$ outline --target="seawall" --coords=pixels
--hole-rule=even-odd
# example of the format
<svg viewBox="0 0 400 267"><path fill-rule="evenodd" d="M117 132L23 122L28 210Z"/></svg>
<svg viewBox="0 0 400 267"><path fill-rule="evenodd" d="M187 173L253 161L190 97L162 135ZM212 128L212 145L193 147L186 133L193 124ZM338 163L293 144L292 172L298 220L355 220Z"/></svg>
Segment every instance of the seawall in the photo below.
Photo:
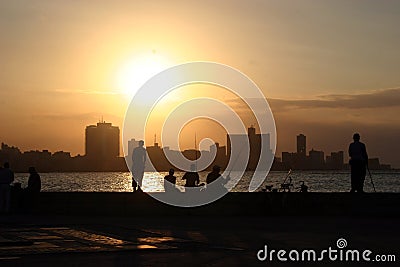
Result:
<svg viewBox="0 0 400 267"><path fill-rule="evenodd" d="M400 217L400 194L394 193L368 193L364 194L338 193L265 193L261 192L253 193L229 193L217 201L201 207L185 208L171 206L160 202L145 193L84 192L42 192L33 211L34 213L72 215L89 215L136 216L233 216L303 215L308 216L332 215L347 216L381 216Z"/></svg>

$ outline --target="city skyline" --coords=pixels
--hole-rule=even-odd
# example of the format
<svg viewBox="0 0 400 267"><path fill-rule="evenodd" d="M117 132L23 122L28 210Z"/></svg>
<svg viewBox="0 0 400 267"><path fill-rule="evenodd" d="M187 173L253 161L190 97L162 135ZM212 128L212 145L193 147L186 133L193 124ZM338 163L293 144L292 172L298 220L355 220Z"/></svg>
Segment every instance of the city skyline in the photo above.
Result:
<svg viewBox="0 0 400 267"><path fill-rule="evenodd" d="M204 265L222 266L239 265L303 265L319 262L337 266L345 262L357 265L361 262L389 264L396 261L399 228L397 220L400 213L400 83L400 0L184 0L33 0L0 0L0 265L24 266L85 265L111 266Z"/></svg>
<svg viewBox="0 0 400 267"><path fill-rule="evenodd" d="M91 171L111 170L116 171L128 171L128 166L132 164L131 160L133 149L139 145L139 139L131 138L127 144L127 155L121 155L117 153L120 147L120 128L112 125L112 123L101 120L95 125L88 125L85 129L85 154L73 156L67 151L32 150L23 152L17 147L1 143L0 160L13 162L20 171L28 166L39 164L46 171L50 170ZM273 161L271 170L314 170L333 169L340 170L348 168L346 153L342 150L332 151L329 156L323 151L312 148L308 151L307 142L307 136L299 133L296 137L296 152L290 152L284 151L280 154L273 155L270 143L270 135L257 133L256 128L249 126L246 137L249 141L249 159L240 152L232 157L236 160L247 162L247 170L254 170L260 159L261 143L267 154L266 159ZM228 164L231 152L231 142L243 143L243 136L236 134L231 135L226 134L226 145L216 142L208 146L208 150L204 148L200 148L196 142L192 148L180 150L171 149L168 145L160 146L155 135L153 145L145 145L148 156L157 171L166 171L175 167L168 159L179 160L180 153L189 160L197 160L201 154L212 163L206 166L210 168L215 164L225 168ZM378 156L370 156L369 163L371 169L391 169L390 162L381 162ZM213 152L215 152L215 159L211 160ZM149 164L146 170L152 170ZM52 169L49 164L55 164ZM263 134L265 139L261 142Z"/></svg>
<svg viewBox="0 0 400 267"><path fill-rule="evenodd" d="M310 146L329 152L341 147L345 151L354 132L359 132L371 155L378 156L395 167L400 168L398 135L400 131L400 118L392 115L400 112L400 81L398 77L400 66L400 29L398 25L400 2L387 0L383 5L376 1L311 1L229 1L184 1L116 1L76 2L58 0L36 2L4 1L0 2L0 29L4 37L0 45L0 52L3 67L0 73L0 119L5 126L0 133L0 141L26 149L68 150L74 155L85 153L80 130L102 116L122 127L125 113L131 98L143 82L161 70L184 62L199 61L214 61L234 67L250 77L260 88L270 104L277 127L278 153L291 150L295 144L294 136L301 132L310 138ZM178 89L165 100L162 108L157 109L150 133L159 135L160 121L168 109L169 104L178 105L186 100L201 96L216 98L234 107L238 112L242 110L242 103L231 94L211 86L195 85ZM214 136L222 145L225 134L221 129L210 132L207 122L201 122L203 132L199 136ZM254 119L244 111L242 116L246 125L255 124ZM182 148L189 148L192 143L190 135L182 140Z"/></svg>

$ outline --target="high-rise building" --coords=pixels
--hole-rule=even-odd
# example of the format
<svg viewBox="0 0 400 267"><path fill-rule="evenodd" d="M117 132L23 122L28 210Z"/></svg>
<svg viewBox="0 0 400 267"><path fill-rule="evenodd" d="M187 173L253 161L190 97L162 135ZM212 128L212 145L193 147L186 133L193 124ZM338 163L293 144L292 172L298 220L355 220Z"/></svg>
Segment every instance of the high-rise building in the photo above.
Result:
<svg viewBox="0 0 400 267"><path fill-rule="evenodd" d="M215 165L217 165L224 169L226 166L227 162L226 147L224 146L220 146L218 142L216 142L210 146L210 152L211 154L215 153L216 156L213 162L212 163L213 167Z"/></svg>
<svg viewBox="0 0 400 267"><path fill-rule="evenodd" d="M114 126L110 123L103 122L98 123L95 125L90 125L86 127L85 136L85 154L87 158L94 159L104 160L105 159L114 159L119 157L120 148L119 141L120 135L120 131L118 127Z"/></svg>
<svg viewBox="0 0 400 267"><path fill-rule="evenodd" d="M330 156L326 156L326 165L327 169L332 169L339 170L343 169L344 163L344 151L341 151L337 152L331 152L331 154Z"/></svg>
<svg viewBox="0 0 400 267"><path fill-rule="evenodd" d="M309 151L309 164L308 169L323 169L325 164L324 153L323 151L319 151L312 149L313 150Z"/></svg>
<svg viewBox="0 0 400 267"><path fill-rule="evenodd" d="M306 136L302 134L298 134L300 135L297 135L297 154L301 157L305 157L306 155Z"/></svg>
<svg viewBox="0 0 400 267"><path fill-rule="evenodd" d="M255 170L259 162L262 162L261 167L268 166L270 165L264 163L273 163L273 154L271 149L270 138L270 134L256 134L256 129L252 126L248 128L248 135L234 134L227 134L227 153L228 161L232 157L233 162L248 162L247 166L247 170ZM247 157L243 150L245 149L246 138L248 139L249 145L249 157L247 160ZM232 147L234 145L239 149L236 155L232 155ZM261 158L261 149L263 149L263 158Z"/></svg>

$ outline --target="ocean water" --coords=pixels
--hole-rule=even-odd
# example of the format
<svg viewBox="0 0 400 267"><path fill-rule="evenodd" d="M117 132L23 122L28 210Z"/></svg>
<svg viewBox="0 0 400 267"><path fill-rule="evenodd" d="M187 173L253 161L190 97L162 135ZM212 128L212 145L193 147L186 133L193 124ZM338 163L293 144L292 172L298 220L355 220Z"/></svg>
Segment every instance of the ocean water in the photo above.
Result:
<svg viewBox="0 0 400 267"><path fill-rule="evenodd" d="M127 172L87 172L83 173L40 173L42 181L42 191L51 192L128 192L132 191L131 182L131 175ZM297 192L302 180L309 188L309 192L346 192L350 190L350 173L346 171L293 171L290 176L294 185L293 190ZM375 185L377 192L400 192L400 171L372 171L371 175ZM160 192L164 191L163 184L163 177L168 173L160 172L162 173L146 172L143 181L143 190L147 192ZM274 188L279 188L286 176L288 172L270 172L264 182L256 191L261 191L267 185L273 185ZM248 192L248 188L253 172L246 172L241 179L231 191L236 192ZM16 174L15 182L20 182L23 188L27 186L28 174L20 173ZM367 175L364 188L366 192L374 192L368 175ZM183 186L184 182L181 178L184 173L178 172L174 175L177 177L177 184ZM208 172L199 172L201 182L205 182Z"/></svg>

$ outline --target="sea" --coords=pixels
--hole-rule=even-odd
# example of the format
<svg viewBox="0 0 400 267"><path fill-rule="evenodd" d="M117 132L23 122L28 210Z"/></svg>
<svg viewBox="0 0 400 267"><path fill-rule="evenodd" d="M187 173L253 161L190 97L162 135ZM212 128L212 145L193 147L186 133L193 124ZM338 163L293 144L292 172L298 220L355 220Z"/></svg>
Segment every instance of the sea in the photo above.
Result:
<svg viewBox="0 0 400 267"><path fill-rule="evenodd" d="M132 192L132 178L130 172L85 172L79 173L76 172L72 173L41 173L42 191L47 192ZM303 180L307 186L310 192L348 192L350 189L350 175L349 171L292 171L286 182L290 180L293 185L292 191L298 191ZM371 171L371 176L367 175L364 188L365 192L373 192L372 180L377 192L400 192L400 170L393 170L391 171ZM143 181L143 191L148 192L163 192L163 178L167 173L146 172ZM288 175L287 172L275 172L270 172L262 184L256 191L264 191L266 186L272 186L278 190ZM249 192L248 188L254 172L245 172L237 184L232 188L231 192ZM24 173L15 173L15 182L21 183L23 188L27 186L28 174ZM183 186L184 182L181 178L184 172L176 172L177 184ZM201 182L205 182L208 172L199 172Z"/></svg>

